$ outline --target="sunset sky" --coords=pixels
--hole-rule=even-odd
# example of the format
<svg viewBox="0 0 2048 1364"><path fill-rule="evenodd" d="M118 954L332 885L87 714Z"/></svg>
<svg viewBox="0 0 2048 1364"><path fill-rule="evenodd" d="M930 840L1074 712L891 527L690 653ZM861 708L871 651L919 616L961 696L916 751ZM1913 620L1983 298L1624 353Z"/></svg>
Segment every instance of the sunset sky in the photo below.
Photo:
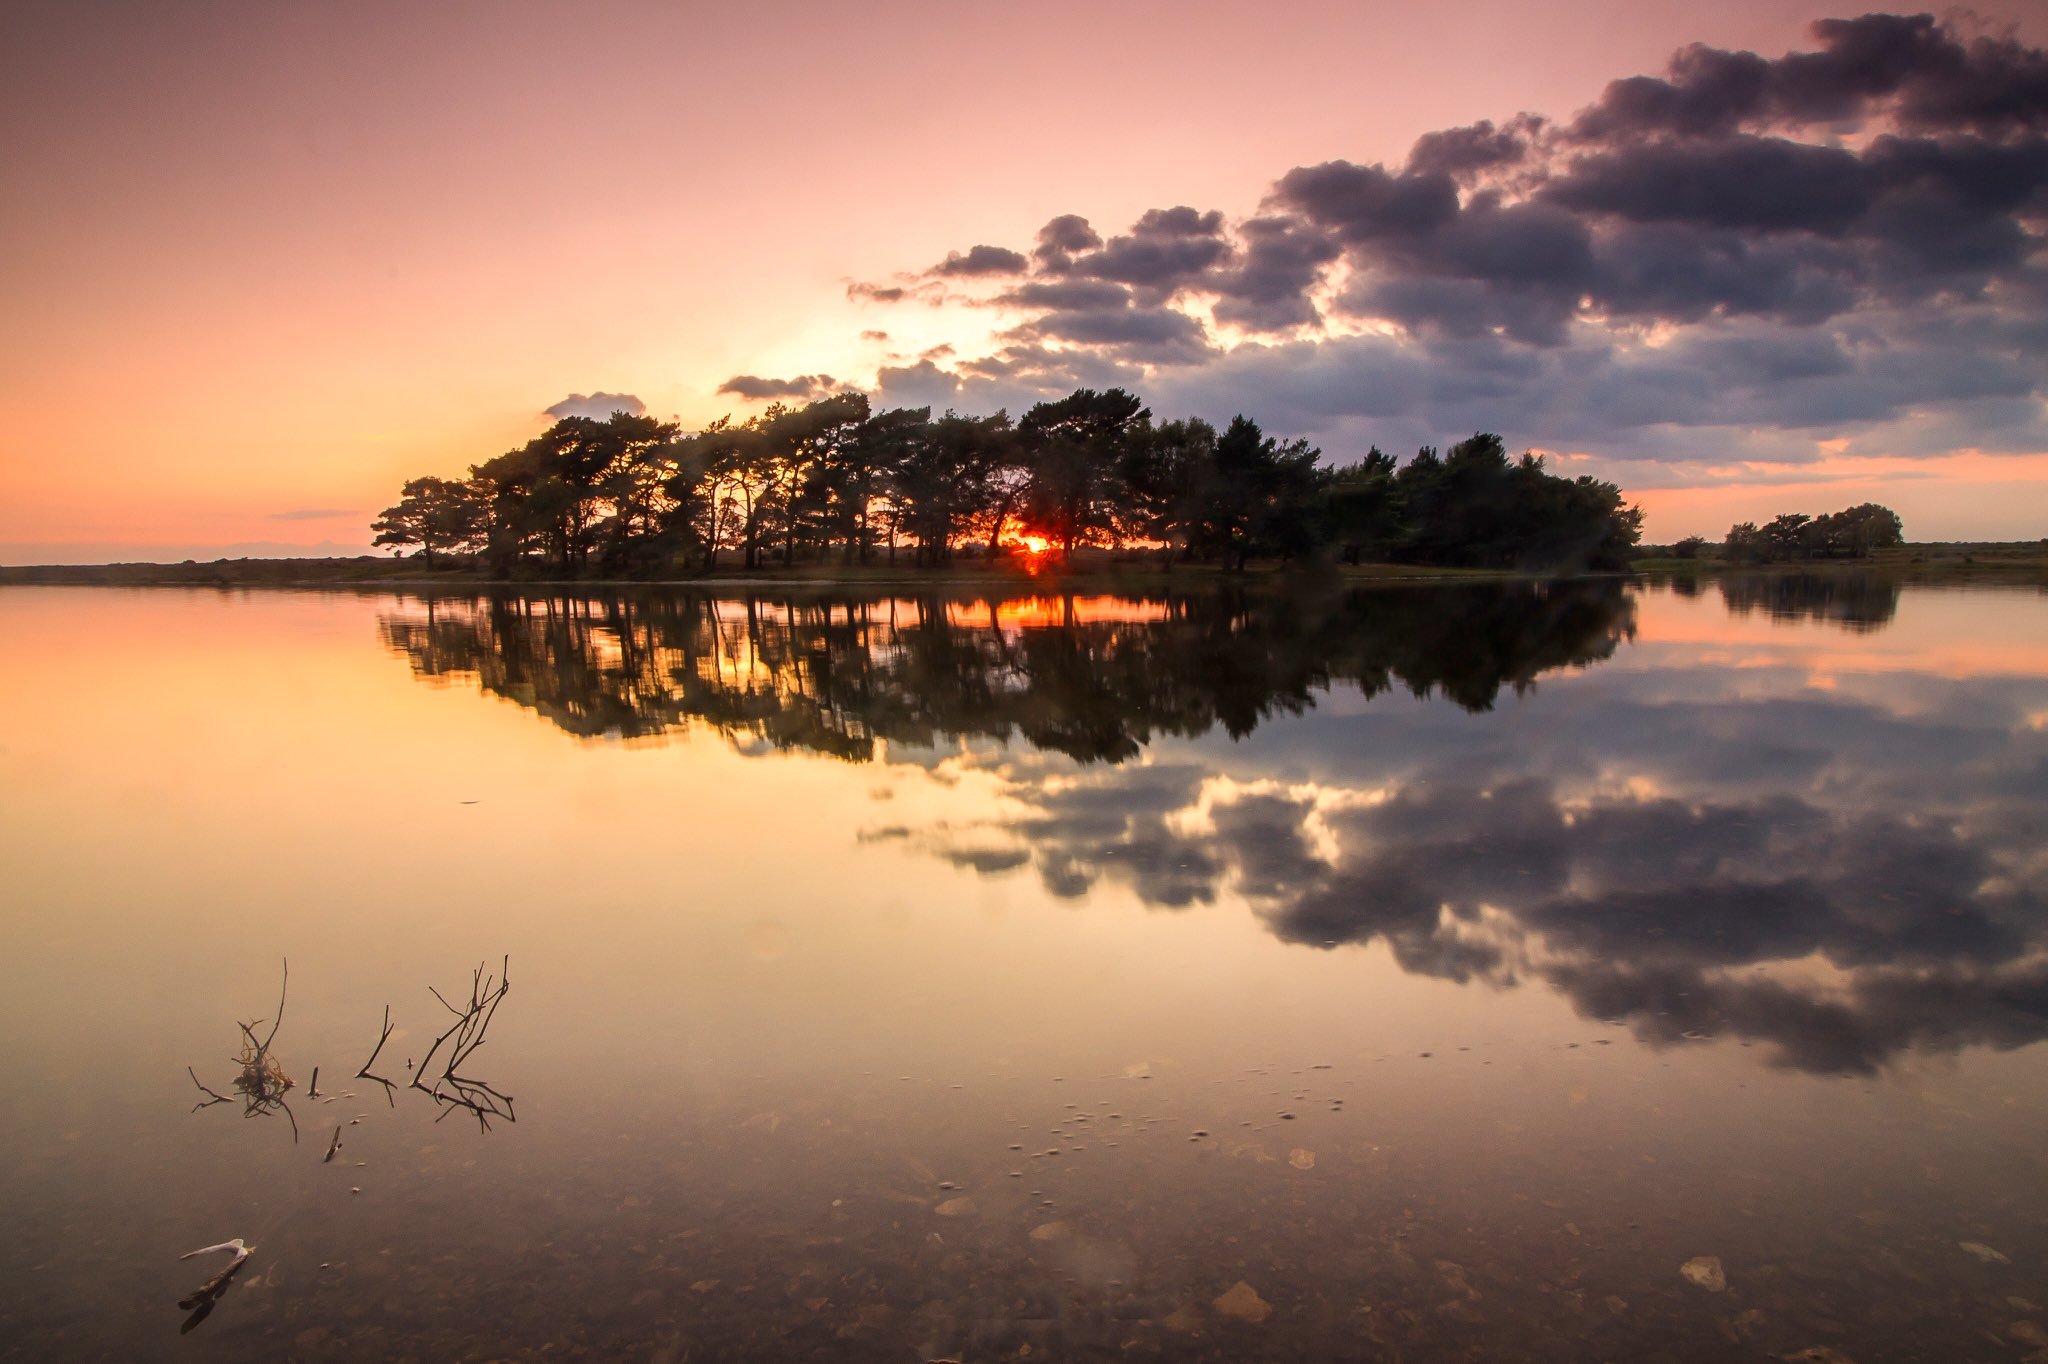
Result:
<svg viewBox="0 0 2048 1364"><path fill-rule="evenodd" d="M0 35L0 563L358 550L405 477L461 472L539 432L556 412L635 405L690 426L851 385L891 404L1017 411L1080 385L1132 387L1162 416L1247 414L1346 463L1375 443L1400 456L1483 429L1619 484L1647 509L1651 541L1875 499L1899 510L1914 540L2048 536L2048 275L2038 254L2048 203L2048 3L1987 3L1947 30L1897 19L1812 27L1858 13L1774 0L1376 3L542 5L493 4L117 3L9 7Z"/></svg>

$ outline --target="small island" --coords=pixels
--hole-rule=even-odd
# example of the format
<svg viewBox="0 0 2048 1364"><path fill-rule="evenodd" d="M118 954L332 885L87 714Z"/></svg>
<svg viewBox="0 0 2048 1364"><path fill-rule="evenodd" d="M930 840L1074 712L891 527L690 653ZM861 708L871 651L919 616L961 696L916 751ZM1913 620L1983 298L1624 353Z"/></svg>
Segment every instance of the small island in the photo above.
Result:
<svg viewBox="0 0 2048 1364"><path fill-rule="evenodd" d="M1482 431L1442 452L1427 446L1403 464L1373 447L1357 462L1330 467L1306 440L1278 440L1242 414L1221 431L1200 417L1157 421L1139 397L1121 389L1081 389L1012 418L904 408L875 411L865 393L844 392L797 407L776 404L740 424L724 418L691 435L646 415L566 416L526 445L473 466L466 478L416 477L374 524L377 545L416 552L423 568L457 561L495 578L642 579L715 572L898 566L932 569L977 560L1072 566L1082 550L1125 550L1165 570L1183 562L1242 574L1254 560L1283 563L1315 558L1441 568L1561 572L1622 569L1643 517L1611 482L1554 476L1533 452L1511 459L1500 436Z"/></svg>

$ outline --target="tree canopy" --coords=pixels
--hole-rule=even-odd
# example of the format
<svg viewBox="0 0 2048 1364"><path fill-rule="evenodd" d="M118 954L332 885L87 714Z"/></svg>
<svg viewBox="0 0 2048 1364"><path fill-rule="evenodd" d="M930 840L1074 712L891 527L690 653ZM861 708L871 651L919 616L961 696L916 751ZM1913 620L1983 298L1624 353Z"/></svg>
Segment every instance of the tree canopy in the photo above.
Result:
<svg viewBox="0 0 2048 1364"><path fill-rule="evenodd" d="M1510 459L1499 436L1480 432L1441 455L1427 446L1404 465L1374 448L1355 464L1331 468L1307 441L1278 439L1241 414L1221 432L1197 417L1159 422L1135 393L1085 388L1012 417L900 408L875 410L865 394L844 391L797 407L778 403L738 424L725 417L692 434L642 414L564 418L521 447L474 465L467 479L414 478L374 524L377 544L423 557L472 555L499 576L616 576L826 561L869 564L882 555L930 568L962 555L1073 554L1083 546L1147 546L1167 560L1200 560L1242 571L1252 559L1289 560L1328 553L1412 563L1553 570L1618 567L1639 536L1641 515L1612 483L1552 476L1535 454Z"/></svg>
<svg viewBox="0 0 2048 1364"><path fill-rule="evenodd" d="M1734 562L1765 563L1821 559L1868 558L1873 550L1904 544L1903 526L1898 514L1876 503L1863 503L1832 514L1815 517L1802 514L1783 514L1761 527L1747 521L1732 526L1724 541L1724 557Z"/></svg>

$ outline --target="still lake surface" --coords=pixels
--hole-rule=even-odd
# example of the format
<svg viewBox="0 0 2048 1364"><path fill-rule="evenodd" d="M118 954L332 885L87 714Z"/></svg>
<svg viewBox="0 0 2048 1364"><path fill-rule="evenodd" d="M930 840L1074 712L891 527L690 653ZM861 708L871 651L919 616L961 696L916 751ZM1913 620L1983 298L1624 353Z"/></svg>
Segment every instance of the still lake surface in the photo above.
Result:
<svg viewBox="0 0 2048 1364"><path fill-rule="evenodd" d="M1124 599L657 593L518 597L16 588L0 592L0 1026L0 1356L9 1359L1604 1359L2025 1360L2048 1347L2048 594L1901 587L1861 578L1756 577L1688 591L1608 581ZM288 958L286 1006L269 1053L295 1088L245 1117L238 1021L270 1030ZM486 1038L448 1074L433 1042L510 965ZM235 1236L256 1249L202 1321L174 1305L228 1262L177 1257Z"/></svg>

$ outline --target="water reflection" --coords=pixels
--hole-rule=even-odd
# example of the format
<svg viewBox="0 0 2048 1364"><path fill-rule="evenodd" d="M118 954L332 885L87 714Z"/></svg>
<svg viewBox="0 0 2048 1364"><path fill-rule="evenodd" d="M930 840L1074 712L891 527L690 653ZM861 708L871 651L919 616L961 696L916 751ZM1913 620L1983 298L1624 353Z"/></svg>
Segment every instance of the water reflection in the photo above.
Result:
<svg viewBox="0 0 2048 1364"><path fill-rule="evenodd" d="M1315 949L1383 942L1408 972L1502 989L1540 982L1592 1019L1622 1020L1657 1047L1730 1035L1767 1044L1777 1064L1818 1073L1868 1073L1909 1049L2014 1048L2048 1036L2048 862L2040 856L2038 813L2048 801L2048 739L2022 694L1950 682L1896 707L1734 667L1693 667L1680 694L1665 675L1625 669L1605 677L1597 706L1547 706L1530 691L1540 675L1608 660L1636 631L1636 598L1621 583L1596 583L1053 603L673 598L437 601L382 617L383 637L426 678L467 673L576 734L641 738L703 722L748 748L798 748L984 783L994 814L869 828L866 840L898 843L988 877L1033 873L1054 896L1074 901L1110 884L1160 909L1238 898L1280 939ZM1881 630L1897 612L1897 586L1857 575L1754 575L1719 582L1728 613ZM1525 699L1515 714L1479 721L1506 689ZM1197 741L1216 728L1243 742L1224 750ZM1348 694L1343 716L1306 717Z"/></svg>
<svg viewBox="0 0 2048 1364"><path fill-rule="evenodd" d="M963 737L1012 738L1083 761L1127 762L1158 736L1196 736L1216 727L1243 737L1265 719L1310 709L1318 692L1346 683L1373 697L1400 683L1416 696L1439 695L1470 711L1489 710L1504 688L1522 693L1544 672L1605 660L1633 631L1633 599L1618 581L1554 584L1514 583L1441 590L1252 595L1220 593L1151 600L1105 599L960 603L929 596L896 599L667 596L540 599L512 596L427 600L421 610L383 614L381 634L425 678L474 674L485 691L513 699L577 736L643 739L699 723L760 745L868 761L880 740L921 745Z"/></svg>
<svg viewBox="0 0 2048 1364"><path fill-rule="evenodd" d="M1896 579L1880 574L1857 572L1802 573L1758 573L1725 573L1714 581L1730 613L1742 617L1757 611L1780 622L1816 621L1835 624L1854 632L1872 632L1887 626L1896 615L1901 589Z"/></svg>
<svg viewBox="0 0 2048 1364"><path fill-rule="evenodd" d="M1155 765L1051 782L1046 762L990 753L971 758L998 775L1019 817L977 827L883 828L875 836L903 838L987 875L1031 865L1054 895L1077 898L1105 879L1125 883L1144 903L1173 909L1232 893L1248 901L1278 938L1316 948L1383 941L1408 972L1505 988L1537 980L1562 993L1589 1019L1626 1019L1646 1042L1664 1046L1726 1034L1772 1043L1779 1063L1816 1072L1867 1073L1907 1048L2014 1047L2048 1037L2048 909L2035 842L2010 839L2029 824L1980 808L1975 821L1925 817L1911 809L1845 809L1787 793L1740 799L1577 789L1560 780L1454 768L1414 774L1393 787L1231 782L1194 765Z"/></svg>

